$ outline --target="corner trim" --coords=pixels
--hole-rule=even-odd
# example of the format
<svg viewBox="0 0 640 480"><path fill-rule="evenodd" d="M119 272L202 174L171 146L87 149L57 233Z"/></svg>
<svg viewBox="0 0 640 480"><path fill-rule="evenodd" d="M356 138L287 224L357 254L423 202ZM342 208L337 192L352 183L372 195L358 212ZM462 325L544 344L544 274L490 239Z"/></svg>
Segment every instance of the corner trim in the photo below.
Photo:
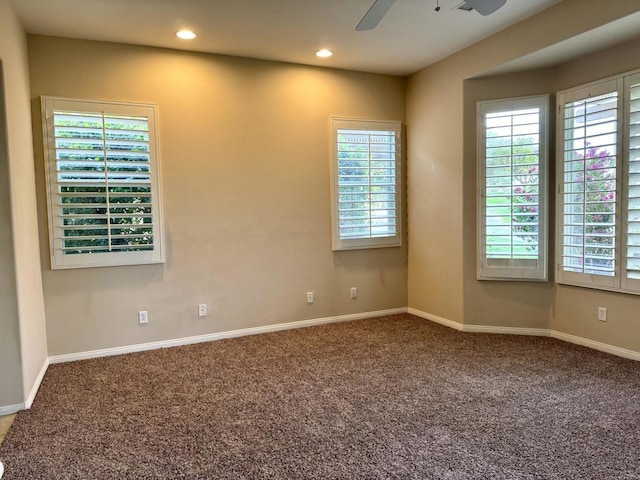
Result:
<svg viewBox="0 0 640 480"><path fill-rule="evenodd" d="M49 358L46 358L40 371L37 377L25 402L17 404L4 406L0 406L0 416L10 415L18 412L23 410L31 408L46 372L50 363Z"/></svg>
<svg viewBox="0 0 640 480"><path fill-rule="evenodd" d="M33 385L30 393L26 400L24 405L26 409L31 408L46 372L50 363L49 358L46 358L40 371Z"/></svg>
<svg viewBox="0 0 640 480"><path fill-rule="evenodd" d="M241 329L202 335L140 344L59 355L50 356L48 360L49 364L55 364L130 353L180 346L265 333L330 324L397 314L407 313L406 307L375 311L320 318Z"/></svg>

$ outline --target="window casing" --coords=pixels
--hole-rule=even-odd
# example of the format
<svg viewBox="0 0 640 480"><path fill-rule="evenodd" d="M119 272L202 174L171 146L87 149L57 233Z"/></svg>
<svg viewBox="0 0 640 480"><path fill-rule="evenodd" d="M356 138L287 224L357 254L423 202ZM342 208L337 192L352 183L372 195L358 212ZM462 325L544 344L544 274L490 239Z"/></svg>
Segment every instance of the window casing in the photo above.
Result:
<svg viewBox="0 0 640 480"><path fill-rule="evenodd" d="M478 102L477 136L478 142L478 226L477 279L482 280L517 280L546 281L548 273L547 195L548 187L548 95Z"/></svg>
<svg viewBox="0 0 640 480"><path fill-rule="evenodd" d="M164 262L159 172L156 130L156 106L150 105L89 101L42 96L43 129L51 259L52 269L58 269L156 263Z"/></svg>
<svg viewBox="0 0 640 480"><path fill-rule="evenodd" d="M396 121L380 121L331 118L332 157L331 167L332 177L332 250L343 250L400 246L402 242L401 199L401 123Z"/></svg>
<svg viewBox="0 0 640 480"><path fill-rule="evenodd" d="M558 93L558 144L557 279L558 283L640 294L640 73L634 72Z"/></svg>

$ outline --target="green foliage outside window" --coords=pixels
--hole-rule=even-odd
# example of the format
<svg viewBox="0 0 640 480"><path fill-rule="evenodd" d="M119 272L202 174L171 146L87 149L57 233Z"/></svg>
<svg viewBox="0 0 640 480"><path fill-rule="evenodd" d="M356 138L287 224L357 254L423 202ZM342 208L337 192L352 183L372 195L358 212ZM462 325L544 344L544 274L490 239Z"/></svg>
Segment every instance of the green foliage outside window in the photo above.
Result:
<svg viewBox="0 0 640 480"><path fill-rule="evenodd" d="M60 208L62 215L65 254L99 253L111 251L128 251L151 250L153 246L153 235L148 136L148 127L143 119L104 117L97 115L60 112L55 121ZM82 120L65 118L66 115L87 117Z"/></svg>

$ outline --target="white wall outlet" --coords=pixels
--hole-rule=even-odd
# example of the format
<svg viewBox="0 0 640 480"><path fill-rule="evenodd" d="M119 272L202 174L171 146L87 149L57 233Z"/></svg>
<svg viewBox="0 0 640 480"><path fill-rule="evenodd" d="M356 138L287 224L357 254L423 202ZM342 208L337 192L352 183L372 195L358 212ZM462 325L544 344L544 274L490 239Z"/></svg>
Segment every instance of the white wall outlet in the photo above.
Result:
<svg viewBox="0 0 640 480"><path fill-rule="evenodd" d="M607 320L607 308L603 307L598 307L598 320L606 322Z"/></svg>
<svg viewBox="0 0 640 480"><path fill-rule="evenodd" d="M310 304L314 303L314 292L311 291L306 293L307 299L307 303Z"/></svg>
<svg viewBox="0 0 640 480"><path fill-rule="evenodd" d="M357 298L357 287L351 287L350 292L350 298L353 299Z"/></svg>
<svg viewBox="0 0 640 480"><path fill-rule="evenodd" d="M138 318L139 324L147 324L148 322L148 311L139 311L138 314Z"/></svg>
<svg viewBox="0 0 640 480"><path fill-rule="evenodd" d="M204 317L208 315L207 310L207 305L205 304L199 304L198 307L198 316L200 317Z"/></svg>

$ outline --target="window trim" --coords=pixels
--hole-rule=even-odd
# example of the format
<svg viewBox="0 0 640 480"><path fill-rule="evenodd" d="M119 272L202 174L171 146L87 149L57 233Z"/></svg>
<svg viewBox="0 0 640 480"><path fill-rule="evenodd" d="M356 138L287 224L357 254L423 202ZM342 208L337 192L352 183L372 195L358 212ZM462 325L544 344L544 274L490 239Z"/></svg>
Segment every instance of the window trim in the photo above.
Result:
<svg viewBox="0 0 640 480"><path fill-rule="evenodd" d="M556 283L560 284L635 295L640 295L640 280L627 278L626 265L628 256L626 240L628 229L629 155L630 125L630 87L635 83L640 83L640 70L635 70L557 92L558 115L557 128L557 163L556 240ZM563 259L563 219L564 201L563 197L564 153L563 149L564 135L564 107L566 103L613 91L618 92L618 111L616 144L617 152L616 177L615 240L614 244L616 250L614 276L608 276L564 271L562 267Z"/></svg>
<svg viewBox="0 0 640 480"><path fill-rule="evenodd" d="M359 119L339 117L330 117L331 169L331 201L332 251L395 247L402 246L402 231L404 227L402 204L403 193L402 170L402 125L400 121L388 121L365 119ZM339 232L338 151L337 129L393 131L395 136L395 196L396 212L395 216L396 226L396 234L391 236L362 238L358 239L341 239Z"/></svg>
<svg viewBox="0 0 640 480"><path fill-rule="evenodd" d="M41 105L48 221L50 260L52 270L65 269L99 267L164 263L164 243L160 172L160 160L158 144L157 106L152 104L91 100L49 96L41 96ZM53 116L54 110L66 110L93 113L107 113L111 115L131 115L147 117L149 128L149 142L152 218L154 245L153 250L141 251L93 253L66 255L62 254L59 220L62 216L55 211L55 206L58 202L57 179L57 165Z"/></svg>
<svg viewBox="0 0 640 480"><path fill-rule="evenodd" d="M565 139L564 130L565 120L564 113L566 104L591 97L599 96L613 91L619 93L620 85L616 78L611 78L594 82L563 91L558 92L556 96L558 108L557 112L558 116L556 124L556 166L557 170L556 177L557 190L556 211L556 262L557 266L556 283L593 288L611 290L616 290L615 282L619 275L620 262L616 259L615 275L611 277L586 273L580 273L563 270L564 202L564 184L565 166L564 151ZM615 243L616 257L619 258L620 246L620 203L616 202L615 217L618 221L615 228ZM624 155L621 146L622 139L619 134L616 140L618 162L624 162ZM621 132L621 123L624 116L618 102L617 132ZM616 177L616 192L620 191L621 174ZM622 98L618 95L618 101Z"/></svg>
<svg viewBox="0 0 640 480"><path fill-rule="evenodd" d="M527 281L544 282L548 281L549 249L549 210L548 206L549 188L549 124L550 94L538 95L491 100L478 101L476 110L477 174L476 217L477 221L476 276L477 280L502 281ZM485 115L492 112L526 109L535 107L540 108L539 131L539 154L538 173L539 179L538 196L538 233L539 237L537 266L533 267L514 265L497 266L493 267L487 264L486 253L486 170Z"/></svg>

